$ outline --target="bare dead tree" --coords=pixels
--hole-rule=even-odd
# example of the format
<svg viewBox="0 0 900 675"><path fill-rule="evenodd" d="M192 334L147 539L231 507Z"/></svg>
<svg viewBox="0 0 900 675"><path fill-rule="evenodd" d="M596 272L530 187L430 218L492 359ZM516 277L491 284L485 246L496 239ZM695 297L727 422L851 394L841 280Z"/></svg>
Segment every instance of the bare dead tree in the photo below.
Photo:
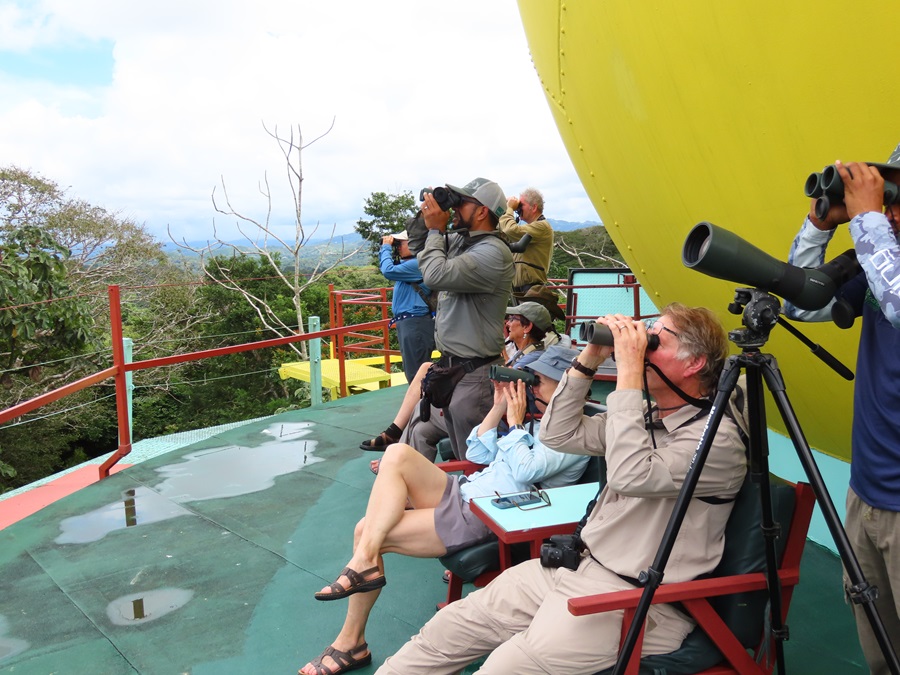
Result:
<svg viewBox="0 0 900 675"><path fill-rule="evenodd" d="M337 257L329 256L334 240L336 224L332 226L326 246L322 246L311 272L304 274L300 272L301 251L318 231L319 222L309 230L304 226L302 216L302 198L303 180L302 155L303 151L330 133L334 126L334 117L329 129L304 145L300 126L292 127L287 137L281 135L277 127L271 130L263 123L263 129L276 142L284 160L287 180L293 197L294 235L292 242L278 234L272 219L273 200L267 173L258 188L266 203L265 216L257 219L237 210L230 199L223 176L221 180L221 198L213 188L212 201L216 213L235 218L238 230L247 242L245 246L226 241L220 237L214 220L214 240L201 247L190 246L184 239L176 241L169 230L170 239L178 246L199 256L203 270L208 278L225 288L239 293L253 309L266 329L280 336L304 332L301 299L303 292L329 271L362 250L365 244L351 250L346 250L342 241ZM285 286L292 298L296 319L295 328L282 321L268 302L245 289L216 254L221 251L230 251L236 256L255 255L266 261L272 272ZM286 251L293 265L292 272L287 272L278 260L281 251ZM304 359L308 358L306 346L305 342L290 346Z"/></svg>
<svg viewBox="0 0 900 675"><path fill-rule="evenodd" d="M626 267L627 265L602 251L595 253L577 249L573 246L568 245L561 239L557 239L555 245L566 254L575 258L578 262L580 267L591 267L595 265L585 264L585 259L599 260L612 265L612 267Z"/></svg>

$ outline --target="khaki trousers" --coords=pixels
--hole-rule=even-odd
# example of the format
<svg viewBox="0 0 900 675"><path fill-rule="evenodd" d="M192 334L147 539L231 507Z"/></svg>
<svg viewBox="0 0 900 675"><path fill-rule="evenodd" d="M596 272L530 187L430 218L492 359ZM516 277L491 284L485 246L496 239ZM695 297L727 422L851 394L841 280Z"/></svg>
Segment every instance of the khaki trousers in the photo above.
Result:
<svg viewBox="0 0 900 675"><path fill-rule="evenodd" d="M900 513L871 507L859 498L852 489L848 489L846 504L846 515L845 530L866 581L879 590L875 606L895 651L900 647L900 577ZM873 675L886 675L890 672L862 605L852 604L860 643L869 668ZM851 584L844 571L844 589L848 589Z"/></svg>
<svg viewBox="0 0 900 675"><path fill-rule="evenodd" d="M376 672L380 675L447 674L456 673L473 661L490 652L487 661L478 672L484 674L591 674L615 664L621 632L623 612L615 612L579 617L569 614L567 607L567 598L633 588L629 583L587 558L576 571L543 568L537 560L527 561L506 571L486 587L442 609L404 646ZM648 615L648 629L644 643L644 654L667 653L676 649L694 626L692 621L668 605L654 605Z"/></svg>

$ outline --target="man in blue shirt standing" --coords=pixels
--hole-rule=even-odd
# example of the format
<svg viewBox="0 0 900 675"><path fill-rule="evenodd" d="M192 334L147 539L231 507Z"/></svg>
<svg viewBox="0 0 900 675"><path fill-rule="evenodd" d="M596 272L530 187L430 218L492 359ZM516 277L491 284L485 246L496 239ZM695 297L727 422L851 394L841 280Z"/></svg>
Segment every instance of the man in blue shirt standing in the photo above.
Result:
<svg viewBox="0 0 900 675"><path fill-rule="evenodd" d="M408 382L412 382L421 364L431 360L431 355L434 349L434 316L431 306L431 291L423 283L423 278L415 255L411 253L408 244L408 235L405 230L396 234L384 236L379 254L380 271L386 278L395 282L392 299L392 308L393 318L391 324L396 326L399 347L403 360L403 369ZM400 262L395 265L392 254L395 246L398 250Z"/></svg>
<svg viewBox="0 0 900 675"><path fill-rule="evenodd" d="M825 250L838 225L847 222L862 273L842 285L837 294L862 320L853 407L851 473L848 490L845 529L867 582L878 588L879 596L875 606L895 651L900 649L900 424L900 233L900 204L893 203L883 208L884 180L900 183L900 146L896 148L886 164L834 163L844 185L844 203L832 206L824 219L818 219L813 206L792 246L788 262L801 267L816 267L824 262ZM853 604L860 641L871 673L879 675L891 672L861 605ZM817 311L802 310L786 302L786 314L791 318L809 321L830 319L830 306ZM849 580L845 572L844 584L849 593Z"/></svg>

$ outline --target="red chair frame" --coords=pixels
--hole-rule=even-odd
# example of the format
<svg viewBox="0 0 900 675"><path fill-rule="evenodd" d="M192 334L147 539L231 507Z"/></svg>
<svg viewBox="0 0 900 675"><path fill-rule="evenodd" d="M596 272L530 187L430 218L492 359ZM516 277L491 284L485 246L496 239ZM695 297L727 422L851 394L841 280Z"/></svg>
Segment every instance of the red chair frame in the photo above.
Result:
<svg viewBox="0 0 900 675"><path fill-rule="evenodd" d="M697 675L744 675L749 674L770 675L775 663L758 663L755 659L765 648L769 648L769 654L774 654L773 638L763 634L753 657L749 654L709 603L708 598L742 592L767 589L766 573L759 573L720 577L661 585L654 594L652 604L679 602L697 623L697 628L705 632L724 656L725 661ZM778 574L782 589L782 621L786 620L793 591L800 579L800 563L815 502L814 492L808 483L795 484L795 506ZM625 610L622 628L623 640L634 616L636 607L643 591L637 589L575 598L568 600L569 612L577 616L607 611ZM643 627L626 670L626 675L638 675L643 636Z"/></svg>

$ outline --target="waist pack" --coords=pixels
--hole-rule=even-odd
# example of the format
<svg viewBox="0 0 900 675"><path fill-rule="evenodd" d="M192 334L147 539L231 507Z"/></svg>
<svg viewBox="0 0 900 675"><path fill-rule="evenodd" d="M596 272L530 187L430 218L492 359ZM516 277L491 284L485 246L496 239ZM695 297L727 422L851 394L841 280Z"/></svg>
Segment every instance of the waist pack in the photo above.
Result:
<svg viewBox="0 0 900 675"><path fill-rule="evenodd" d="M456 386L466 374L480 367L496 360L496 356L469 359L453 365L444 365L440 362L431 365L421 383L422 393L422 401L420 411L420 416L423 421L428 421L426 415L430 416L430 406L432 405L438 408L445 408L449 406Z"/></svg>

